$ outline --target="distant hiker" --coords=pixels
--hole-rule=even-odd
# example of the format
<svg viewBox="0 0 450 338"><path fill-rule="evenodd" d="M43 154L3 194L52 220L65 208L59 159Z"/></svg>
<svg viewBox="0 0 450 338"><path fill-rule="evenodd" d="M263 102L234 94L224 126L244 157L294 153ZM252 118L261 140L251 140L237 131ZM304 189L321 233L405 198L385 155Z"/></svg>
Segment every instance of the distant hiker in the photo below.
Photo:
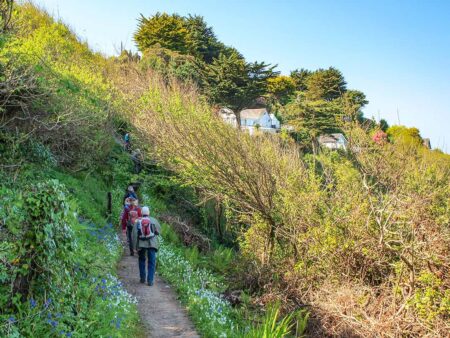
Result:
<svg viewBox="0 0 450 338"><path fill-rule="evenodd" d="M126 133L124 136L124 147L126 151L129 151L130 149L130 137L129 133Z"/></svg>
<svg viewBox="0 0 450 338"><path fill-rule="evenodd" d="M135 149L137 150L133 151L131 158L134 164L134 170L135 174L139 174L141 172L142 168L142 162L143 158L142 154L139 149Z"/></svg>
<svg viewBox="0 0 450 338"><path fill-rule="evenodd" d="M124 205L127 198L131 198L138 199L137 195L134 190L133 185L129 185L127 188L126 192L125 190L125 196L124 194L123 201Z"/></svg>
<svg viewBox="0 0 450 338"><path fill-rule="evenodd" d="M132 238L132 234L133 228L136 223L142 216L141 210L138 205L138 200L132 197L130 197L126 200L126 204L128 202L130 203L124 207L122 218L122 229L125 233L126 230L127 239L129 246L131 256L134 256L134 248Z"/></svg>
<svg viewBox="0 0 450 338"><path fill-rule="evenodd" d="M145 284L146 278L146 258L148 259L147 268L147 285L152 286L153 284L156 265L156 253L159 247L159 241L158 237L160 233L161 229L159 222L154 218L149 216L149 208L145 205L142 209L142 213L143 217L137 222L133 228L133 232L132 236L133 240L133 246L138 249L139 262L140 282Z"/></svg>

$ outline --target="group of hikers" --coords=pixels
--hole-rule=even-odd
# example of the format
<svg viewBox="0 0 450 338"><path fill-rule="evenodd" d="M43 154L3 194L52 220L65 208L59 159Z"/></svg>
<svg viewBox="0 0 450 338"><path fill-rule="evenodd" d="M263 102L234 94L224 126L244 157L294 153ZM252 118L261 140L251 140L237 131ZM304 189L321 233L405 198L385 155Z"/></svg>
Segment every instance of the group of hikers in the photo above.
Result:
<svg viewBox="0 0 450 338"><path fill-rule="evenodd" d="M129 185L126 191L123 202L123 210L120 219L122 230L126 235L131 256L138 255L138 260L140 276L140 282L143 283L147 282L148 286L153 286L156 264L156 255L159 245L158 237L161 231L160 223L154 218L150 216L150 208L147 206L140 206L138 198L133 185Z"/></svg>

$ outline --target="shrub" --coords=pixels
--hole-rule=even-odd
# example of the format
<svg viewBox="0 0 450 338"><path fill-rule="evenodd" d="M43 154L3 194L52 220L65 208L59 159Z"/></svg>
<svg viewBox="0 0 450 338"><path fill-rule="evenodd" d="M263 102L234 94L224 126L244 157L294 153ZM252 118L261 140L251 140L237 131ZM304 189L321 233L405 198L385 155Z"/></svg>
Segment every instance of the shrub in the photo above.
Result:
<svg viewBox="0 0 450 338"><path fill-rule="evenodd" d="M98 203L88 191L83 195L83 181L44 167L29 166L15 178L15 182L11 184L10 179L3 180L0 189L0 262L0 335L7 337L32 336L53 337L60 336L102 336L127 337L135 331L138 318L135 306L136 300L127 293L112 272L121 255L122 247L114 228L110 223L100 227L86 219L86 215L92 216L100 222L104 223ZM46 175L57 176L66 183L74 195L80 197L80 204L60 182L54 179L46 179ZM98 190L100 196L104 194L98 183L94 185L88 180L85 185ZM85 217L79 216L80 211Z"/></svg>

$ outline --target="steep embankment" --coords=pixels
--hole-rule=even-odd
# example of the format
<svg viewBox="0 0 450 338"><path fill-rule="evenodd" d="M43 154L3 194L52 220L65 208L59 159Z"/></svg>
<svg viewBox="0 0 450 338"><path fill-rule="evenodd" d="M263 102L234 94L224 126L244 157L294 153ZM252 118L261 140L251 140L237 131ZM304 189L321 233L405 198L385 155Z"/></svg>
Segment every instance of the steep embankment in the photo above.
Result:
<svg viewBox="0 0 450 338"><path fill-rule="evenodd" d="M0 167L0 336L5 337L129 337L138 335L138 319L135 299L128 294L116 276L115 266L121 255L121 244L113 227L105 218L105 193L111 188L98 173L78 173L76 176L61 169L46 165L45 157L27 149L14 160L20 162L37 156L39 164L29 162L19 166ZM2 148L2 159L13 158L11 153ZM9 135L12 145L19 141Z"/></svg>

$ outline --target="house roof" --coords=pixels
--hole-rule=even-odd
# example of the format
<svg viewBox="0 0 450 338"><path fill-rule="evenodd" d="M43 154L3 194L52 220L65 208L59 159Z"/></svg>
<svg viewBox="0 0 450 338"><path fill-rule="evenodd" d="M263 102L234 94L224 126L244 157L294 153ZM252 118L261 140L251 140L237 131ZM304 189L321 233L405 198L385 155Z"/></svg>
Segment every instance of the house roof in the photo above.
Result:
<svg viewBox="0 0 450 338"><path fill-rule="evenodd" d="M223 108L220 108L218 112L220 113L218 114L227 115L234 115L234 114L233 110L230 109L226 107L221 107Z"/></svg>
<svg viewBox="0 0 450 338"><path fill-rule="evenodd" d="M257 109L246 109L241 111L240 115L241 119L258 119L263 116L266 111L267 113L267 109L265 108L259 108Z"/></svg>
<svg viewBox="0 0 450 338"><path fill-rule="evenodd" d="M338 142L341 137L345 139L343 140L346 140L343 134L339 133L333 133L335 134L322 135L318 137L318 142L321 143L334 143Z"/></svg>

